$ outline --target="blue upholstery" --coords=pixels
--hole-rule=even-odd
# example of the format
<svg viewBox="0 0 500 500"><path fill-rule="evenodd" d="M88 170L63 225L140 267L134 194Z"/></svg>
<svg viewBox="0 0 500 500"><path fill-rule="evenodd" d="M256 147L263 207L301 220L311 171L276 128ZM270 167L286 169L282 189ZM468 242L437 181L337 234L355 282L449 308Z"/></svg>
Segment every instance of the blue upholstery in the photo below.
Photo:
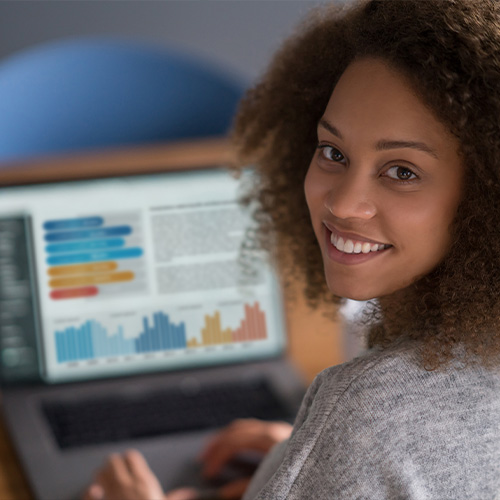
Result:
<svg viewBox="0 0 500 500"><path fill-rule="evenodd" d="M221 135L229 129L238 102L244 90L244 84L198 60L168 49L137 42L107 38L84 38L58 41L30 49L0 62L0 162L36 155L87 149Z"/></svg>

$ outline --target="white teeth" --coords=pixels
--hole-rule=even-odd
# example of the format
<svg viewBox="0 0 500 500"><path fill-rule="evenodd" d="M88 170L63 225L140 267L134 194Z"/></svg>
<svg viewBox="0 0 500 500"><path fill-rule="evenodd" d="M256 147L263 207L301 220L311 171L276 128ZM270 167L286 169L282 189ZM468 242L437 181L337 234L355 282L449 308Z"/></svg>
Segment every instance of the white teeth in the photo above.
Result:
<svg viewBox="0 0 500 500"><path fill-rule="evenodd" d="M344 240L343 238L333 233L332 233L330 238L332 245L336 247L336 249L342 252L350 254L354 253L357 254L362 253L366 254L370 252L374 252L388 248L389 245L379 244L372 244L368 242L354 242L353 240L349 239Z"/></svg>
<svg viewBox="0 0 500 500"><path fill-rule="evenodd" d="M336 246L337 250L338 250L342 252L344 251L344 241L342 237L339 237Z"/></svg>
<svg viewBox="0 0 500 500"><path fill-rule="evenodd" d="M353 253L354 251L354 244L352 240L349 239L345 241L344 246L344 250L342 250L346 253Z"/></svg>

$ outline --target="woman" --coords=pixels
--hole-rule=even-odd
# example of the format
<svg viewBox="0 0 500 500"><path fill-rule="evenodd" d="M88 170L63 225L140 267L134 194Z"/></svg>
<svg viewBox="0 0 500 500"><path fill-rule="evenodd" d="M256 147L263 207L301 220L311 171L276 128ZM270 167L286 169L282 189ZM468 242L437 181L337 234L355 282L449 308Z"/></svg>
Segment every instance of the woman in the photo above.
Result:
<svg viewBox="0 0 500 500"><path fill-rule="evenodd" d="M315 379L304 400L290 438L274 448L258 471L244 499L401 499L494 499L500 491L500 233L497 229L500 213L500 5L492 0L374 0L318 14L279 52L264 79L243 101L233 134L242 164L255 163L261 176L252 196L259 201L260 245L274 248L289 274L305 277L307 295L312 302L374 299L367 318L369 351L351 362L325 370ZM121 484L109 465L102 474L112 485ZM161 489L134 498L151 498L161 494ZM123 465L129 459L115 457Z"/></svg>

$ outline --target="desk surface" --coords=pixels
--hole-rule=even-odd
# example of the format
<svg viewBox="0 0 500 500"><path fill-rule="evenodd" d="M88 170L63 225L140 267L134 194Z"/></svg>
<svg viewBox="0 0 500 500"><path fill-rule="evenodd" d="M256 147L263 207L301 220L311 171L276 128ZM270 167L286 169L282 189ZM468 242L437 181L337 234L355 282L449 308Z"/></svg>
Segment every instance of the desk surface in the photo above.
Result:
<svg viewBox="0 0 500 500"><path fill-rule="evenodd" d="M0 166L0 186L56 180L63 180L79 178L111 176L125 173L130 174L194 168L227 163L232 157L226 140L205 140L207 141L187 142L170 145L135 148L131 149L81 154L76 156L47 158L35 161ZM289 355L308 381L312 380L317 373L328 366L342 362L344 357L339 325L324 315L324 311L313 311L308 308L300 292L300 285L296 286L294 301L287 299L287 319L289 335ZM28 485L23 475L2 421L0 419L0 500L32 500Z"/></svg>

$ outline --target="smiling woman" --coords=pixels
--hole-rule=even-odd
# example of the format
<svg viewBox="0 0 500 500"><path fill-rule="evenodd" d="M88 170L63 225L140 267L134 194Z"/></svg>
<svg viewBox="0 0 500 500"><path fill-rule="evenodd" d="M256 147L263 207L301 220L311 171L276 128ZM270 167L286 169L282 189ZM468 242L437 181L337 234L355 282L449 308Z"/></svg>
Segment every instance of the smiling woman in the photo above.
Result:
<svg viewBox="0 0 500 500"><path fill-rule="evenodd" d="M258 244L277 253L285 274L305 280L306 293L312 304L341 302L343 298L374 299L365 317L370 326L369 346L388 346L402 335L419 340L422 365L435 368L453 359L458 346L464 356L478 356L487 366L500 364L500 335L490 334L500 330L500 233L496 230L500 216L500 141L498 132L500 111L499 5L492 1L373 1L362 1L348 8L331 6L312 15L302 30L285 44L259 85L249 92L241 104L234 135L242 166L254 162L262 173L251 196L261 204L256 216L260 225Z"/></svg>
<svg viewBox="0 0 500 500"><path fill-rule="evenodd" d="M261 175L250 197L260 203L255 215L261 229L256 243L276 253L286 276L298 276L306 281L306 292L312 303L339 303L345 299L372 300L365 316L369 332L367 353L350 362L319 374L306 396L289 441L275 449L254 480L244 498L387 499L494 499L500 489L500 237L497 224L500 219L500 3L488 0L420 1L370 0L339 8L331 7L313 15L298 34L285 44L259 85L248 94L241 105L234 136L241 164L255 163Z"/></svg>

